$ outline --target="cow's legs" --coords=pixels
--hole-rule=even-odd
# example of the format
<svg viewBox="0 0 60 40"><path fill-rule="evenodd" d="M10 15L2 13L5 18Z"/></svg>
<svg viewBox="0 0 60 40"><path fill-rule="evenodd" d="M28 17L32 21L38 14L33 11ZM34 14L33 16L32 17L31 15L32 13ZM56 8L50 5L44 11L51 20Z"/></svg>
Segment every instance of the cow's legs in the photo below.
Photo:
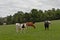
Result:
<svg viewBox="0 0 60 40"><path fill-rule="evenodd" d="M45 24L44 26L46 31L47 25Z"/></svg>
<svg viewBox="0 0 60 40"><path fill-rule="evenodd" d="M31 26L35 29L36 28L35 25L33 25Z"/></svg>
<svg viewBox="0 0 60 40"><path fill-rule="evenodd" d="M45 26L45 31L46 29L49 30L49 25L47 23Z"/></svg>
<svg viewBox="0 0 60 40"><path fill-rule="evenodd" d="M49 24L47 27L47 30L49 30Z"/></svg>
<svg viewBox="0 0 60 40"><path fill-rule="evenodd" d="M16 27L16 31L18 34L18 30L19 30L17 25Z"/></svg>

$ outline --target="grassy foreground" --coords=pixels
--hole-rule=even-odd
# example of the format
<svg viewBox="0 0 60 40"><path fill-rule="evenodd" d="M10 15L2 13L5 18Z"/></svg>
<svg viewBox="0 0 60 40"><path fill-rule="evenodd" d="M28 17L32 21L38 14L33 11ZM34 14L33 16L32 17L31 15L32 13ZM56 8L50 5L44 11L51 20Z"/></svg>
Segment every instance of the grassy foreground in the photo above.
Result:
<svg viewBox="0 0 60 40"><path fill-rule="evenodd" d="M60 20L55 20L57 21L52 21L50 26L50 30L48 31L47 29L45 32L43 22L40 22L35 24L36 28L36 29L31 28L33 27L28 27L28 29L23 31L23 32L22 34L20 30L19 33L16 33L15 25L0 25L0 40L60 40Z"/></svg>

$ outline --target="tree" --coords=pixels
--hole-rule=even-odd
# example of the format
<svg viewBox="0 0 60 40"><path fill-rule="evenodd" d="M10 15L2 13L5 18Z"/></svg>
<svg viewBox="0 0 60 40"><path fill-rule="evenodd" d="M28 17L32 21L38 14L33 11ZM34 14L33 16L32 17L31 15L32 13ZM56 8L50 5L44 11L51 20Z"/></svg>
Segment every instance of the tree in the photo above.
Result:
<svg viewBox="0 0 60 40"><path fill-rule="evenodd" d="M37 16L38 10L36 9L32 9L31 12L33 20L33 21L37 21L37 17L39 16Z"/></svg>
<svg viewBox="0 0 60 40"><path fill-rule="evenodd" d="M53 9L49 10L45 10L44 13L42 10L32 9L29 13L25 12L25 14L23 11L19 11L12 16L11 15L4 18L0 18L0 23L7 22L9 24L16 23L17 22L22 23L30 21L38 22L43 21L48 19L49 20L55 20L60 19L60 9L51 8ZM6 21L6 19L7 19L7 20Z"/></svg>
<svg viewBox="0 0 60 40"><path fill-rule="evenodd" d="M12 24L12 16L10 15L11 16L7 16L7 24Z"/></svg>
<svg viewBox="0 0 60 40"><path fill-rule="evenodd" d="M21 11L19 11L13 15L13 17L14 21L13 19L14 23L18 22L21 23L23 22L23 17L24 13Z"/></svg>
<svg viewBox="0 0 60 40"><path fill-rule="evenodd" d="M0 25L4 24L3 23L3 19L4 18L0 17Z"/></svg>

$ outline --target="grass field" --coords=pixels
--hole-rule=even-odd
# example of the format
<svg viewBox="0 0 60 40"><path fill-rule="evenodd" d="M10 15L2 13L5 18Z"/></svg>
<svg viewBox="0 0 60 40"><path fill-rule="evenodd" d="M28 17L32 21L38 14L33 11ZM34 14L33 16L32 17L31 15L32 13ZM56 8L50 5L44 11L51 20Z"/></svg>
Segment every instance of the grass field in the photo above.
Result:
<svg viewBox="0 0 60 40"><path fill-rule="evenodd" d="M48 31L47 29L45 32L43 22L40 22L35 24L36 28L36 29L31 28L33 27L29 27L26 31L25 29L23 33L22 34L20 30L18 34L17 32L16 34L15 25L0 25L0 40L60 40L60 20L55 20L57 21L52 21L50 26L50 30Z"/></svg>

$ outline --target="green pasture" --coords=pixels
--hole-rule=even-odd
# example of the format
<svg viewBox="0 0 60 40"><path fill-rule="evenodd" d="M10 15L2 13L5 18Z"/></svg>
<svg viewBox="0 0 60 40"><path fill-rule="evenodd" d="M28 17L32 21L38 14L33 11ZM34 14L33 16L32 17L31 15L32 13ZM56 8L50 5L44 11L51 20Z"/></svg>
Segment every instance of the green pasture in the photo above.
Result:
<svg viewBox="0 0 60 40"><path fill-rule="evenodd" d="M27 27L29 28L22 31L24 32L18 31L20 32L16 33L16 28L15 30L16 26L14 24L12 25L0 25L0 40L60 40L60 20L54 20L56 21L51 21L51 23L49 29L50 30L44 30L44 26L43 22L39 22L35 23L36 29L35 29L31 27Z"/></svg>

